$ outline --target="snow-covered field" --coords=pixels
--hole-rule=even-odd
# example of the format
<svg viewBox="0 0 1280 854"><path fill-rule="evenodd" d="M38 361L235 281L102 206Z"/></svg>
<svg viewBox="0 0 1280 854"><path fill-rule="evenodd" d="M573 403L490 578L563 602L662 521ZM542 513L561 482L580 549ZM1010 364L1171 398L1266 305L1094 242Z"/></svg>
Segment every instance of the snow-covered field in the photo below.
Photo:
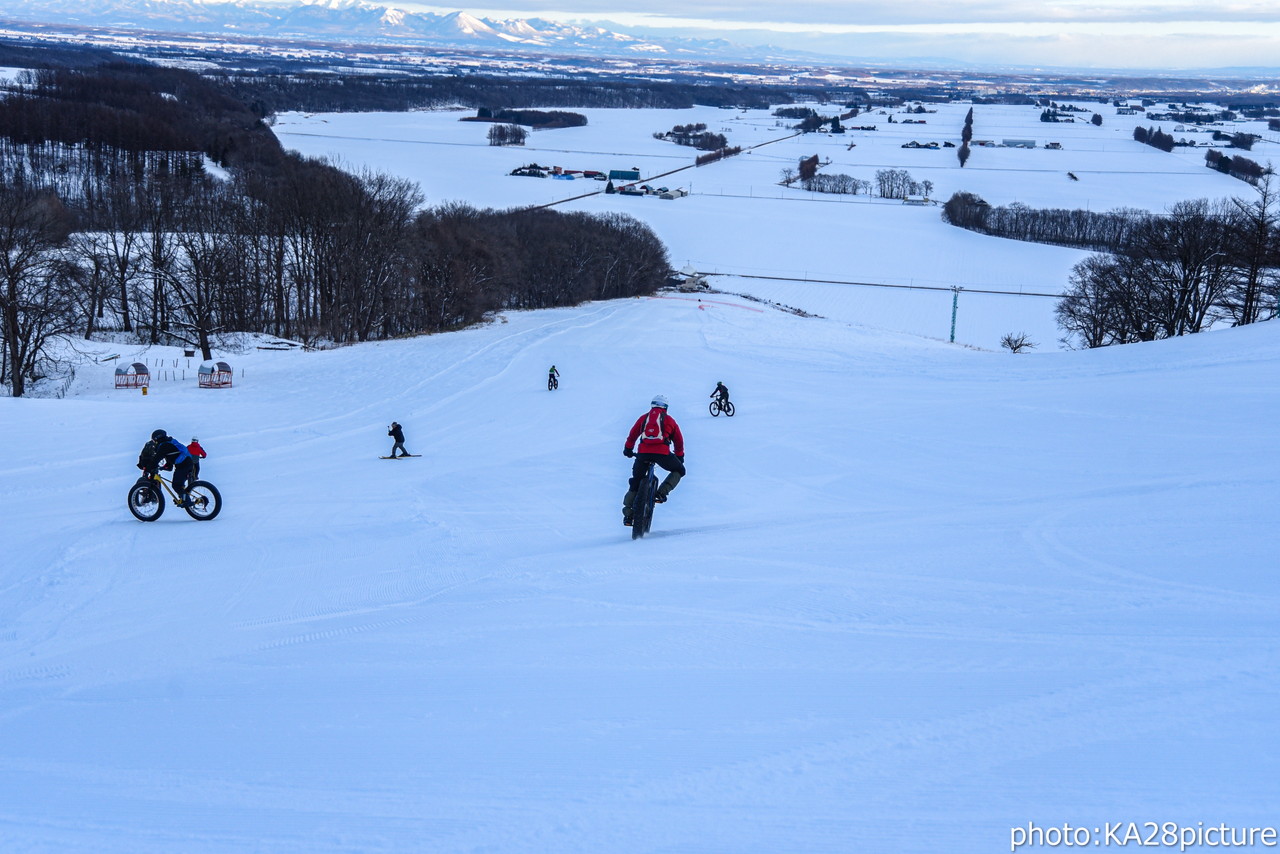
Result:
<svg viewBox="0 0 1280 854"><path fill-rule="evenodd" d="M1102 211L1125 207L1161 211L1183 199L1255 196L1248 184L1206 168L1202 146L1165 153L1131 139L1134 125L1157 126L1178 137L1208 142L1211 133L1175 132L1176 124L1121 114L1112 105L1084 101L1074 123L1041 123L1041 107L974 105L974 140L1031 139L1039 148L975 147L963 169L953 148L902 149L904 142L959 142L968 103L929 105L933 114L867 113L846 121L846 127L876 126L879 130L794 136L793 121L778 119L765 110L743 112L706 107L683 110L579 110L589 118L585 127L532 132L525 147L492 147L487 144L488 123L458 121L472 112L282 115L274 129L285 145L310 155L330 157L349 168L385 171L419 182L431 205L454 201L499 208L555 202L602 189L596 181L510 177L510 170L530 162L576 170L637 169L652 185L689 189L692 195L679 200L597 195L564 205L563 209L628 212L648 222L669 248L674 266L721 274L712 280L718 287L762 296L850 322L948 340L951 328L952 288L1058 294L1065 289L1071 268L1086 252L977 235L942 223L938 206L913 206L876 198L814 194L779 186L781 171L814 154L829 162L821 171L874 181L878 169L905 169L917 182L932 181L934 198L944 201L959 190L977 193L995 206L1019 202L1033 206ZM955 334L960 343L994 350L1006 333L1027 332L1040 349L1059 347L1053 298L965 293L960 297ZM699 122L747 151L733 159L648 180L692 164L698 151L653 138L652 133ZM1265 138L1246 157L1280 165L1280 147L1264 122L1238 122L1218 130L1255 133ZM739 275L906 285L938 290L889 289L743 278ZM1104 118L1100 128L1088 122L1094 111ZM817 109L830 116L840 108L831 104ZM1043 148L1049 141L1062 144L1061 151Z"/></svg>
<svg viewBox="0 0 1280 854"><path fill-rule="evenodd" d="M438 852L478 854L983 854L1010 849L1011 829L1138 823L1257 827L1277 824L1280 691L1280 596L1273 530L1280 485L1280 322L1101 351L1009 354L968 335L984 304L995 331L1045 331L1019 312L1052 310L1037 298L962 296L958 338L988 351L945 344L951 293L905 292L742 279L727 283L826 315L808 319L732 296L676 294L501 316L480 329L320 352L220 352L236 370L233 389L201 390L177 350L84 343L88 355L177 363L178 378L155 381L147 393L111 390L112 362L82 364L65 400L0 398L0 852L151 854ZM1079 253L980 238L941 225L936 210L873 202L804 202L770 184L781 165L819 146L835 160L845 141L810 136L695 172L689 199L587 198L579 208L632 210L654 224L680 265L820 278L1058 287ZM1064 151L977 150L963 173L943 163L954 152L909 152L868 131L848 154L925 177L929 157L938 196L963 186L996 202L1086 198L1159 207L1188 195L1228 195L1248 189L1181 156L1133 149L1109 116L1103 128L1057 127ZM288 117L278 129L290 145L345 146L347 159L420 173L431 198L523 204L583 183L505 177L501 173L550 151L489 149L483 126L417 113L377 125L383 145L359 141L371 117ZM197 523L172 507L153 524L135 522L123 503L139 448L154 428L201 439L226 506L216 521ZM660 391L686 434L689 474L638 543L620 523L625 431ZM648 117L624 146L609 138L605 112L586 129L549 133L572 168L658 167L675 149L647 135L691 119L683 112ZM735 143L777 136L770 119L703 110L745 126ZM731 387L738 415L712 419L705 405L717 379ZM385 462L390 421L403 423L413 460ZM1164 175L1141 175L1102 155L1110 145ZM997 114L976 109L975 137L997 136ZM544 389L551 363L563 373L559 391Z"/></svg>
<svg viewBox="0 0 1280 854"><path fill-rule="evenodd" d="M509 315L481 329L314 354L261 351L232 356L235 388L199 391L192 379L156 383L148 393L109 390L111 365L83 368L67 400L0 400L5 547L0 594L0 851L113 854L228 852L992 852L1007 849L1012 826L1164 821L1272 825L1280 802L1275 549L1280 328L1276 323L1115 350L1009 356L788 314L740 300L664 297ZM155 524L135 522L123 504L137 450L154 427L201 438L226 505L219 519L199 524L172 508ZM639 543L620 525L624 434L655 392L667 393L687 439L689 474ZM711 419L705 401L716 379L731 387L739 414ZM393 418L420 459L383 462ZM544 390L550 363L564 374L559 392Z"/></svg>

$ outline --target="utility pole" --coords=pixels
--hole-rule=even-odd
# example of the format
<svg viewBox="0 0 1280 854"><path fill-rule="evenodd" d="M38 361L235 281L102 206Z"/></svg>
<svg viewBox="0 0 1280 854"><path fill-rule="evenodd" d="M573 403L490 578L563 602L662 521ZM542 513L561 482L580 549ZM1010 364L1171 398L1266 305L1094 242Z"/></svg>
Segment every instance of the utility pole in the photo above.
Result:
<svg viewBox="0 0 1280 854"><path fill-rule="evenodd" d="M953 286L951 289L953 293L953 297L950 336L950 343L955 343L956 320L958 308L958 298L960 291L964 289L960 286Z"/></svg>

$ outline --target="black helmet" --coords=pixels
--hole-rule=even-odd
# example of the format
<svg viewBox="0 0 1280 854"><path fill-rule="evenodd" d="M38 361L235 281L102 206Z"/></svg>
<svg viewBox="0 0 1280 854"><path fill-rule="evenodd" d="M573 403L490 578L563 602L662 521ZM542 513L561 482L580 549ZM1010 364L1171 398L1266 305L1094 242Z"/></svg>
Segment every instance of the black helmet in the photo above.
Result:
<svg viewBox="0 0 1280 854"><path fill-rule="evenodd" d="M162 441L168 438L167 432L162 429L156 429L151 435L151 439L154 441Z"/></svg>

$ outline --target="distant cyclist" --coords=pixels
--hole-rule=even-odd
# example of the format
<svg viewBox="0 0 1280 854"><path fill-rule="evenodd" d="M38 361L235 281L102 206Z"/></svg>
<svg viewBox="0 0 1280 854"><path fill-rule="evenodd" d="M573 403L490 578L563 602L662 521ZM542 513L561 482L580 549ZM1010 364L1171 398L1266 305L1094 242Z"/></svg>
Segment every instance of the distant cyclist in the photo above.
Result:
<svg viewBox="0 0 1280 854"><path fill-rule="evenodd" d="M635 422L628 435L624 449L624 456L635 459L628 489L623 501L623 523L628 526L632 525L631 506L641 477L647 464L653 463L669 473L658 488L655 499L658 503L665 502L669 495L685 474L683 437L677 422L668 415L668 399L663 395L657 395L652 399L650 409ZM639 439L638 454L635 448Z"/></svg>
<svg viewBox="0 0 1280 854"><path fill-rule="evenodd" d="M723 382L718 381L715 388L709 397L716 398L718 397L720 405L723 407L729 403L729 391Z"/></svg>
<svg viewBox="0 0 1280 854"><path fill-rule="evenodd" d="M548 388L553 389L558 388L558 379L560 375L555 365L552 365L549 370L548 383Z"/></svg>
<svg viewBox="0 0 1280 854"><path fill-rule="evenodd" d="M193 480L198 479L200 474L200 461L207 457L207 453L200 444L198 438L193 436L190 442L187 446L187 450L193 456L193 468L191 478Z"/></svg>
<svg viewBox="0 0 1280 854"><path fill-rule="evenodd" d="M179 498L179 506L187 506L188 502L186 491L195 460L185 445L169 436L165 430L157 429L151 435L151 439L141 451L137 465L148 477L152 477L161 469L173 471L172 485Z"/></svg>

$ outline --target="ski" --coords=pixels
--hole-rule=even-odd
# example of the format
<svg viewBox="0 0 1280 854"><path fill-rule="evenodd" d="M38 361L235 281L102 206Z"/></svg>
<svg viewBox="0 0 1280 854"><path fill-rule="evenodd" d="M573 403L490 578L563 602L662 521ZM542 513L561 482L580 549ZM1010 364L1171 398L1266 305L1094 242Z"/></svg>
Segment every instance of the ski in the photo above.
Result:
<svg viewBox="0 0 1280 854"><path fill-rule="evenodd" d="M401 459L407 457L419 457L423 455L400 455L395 457L389 456L380 456L379 459Z"/></svg>

